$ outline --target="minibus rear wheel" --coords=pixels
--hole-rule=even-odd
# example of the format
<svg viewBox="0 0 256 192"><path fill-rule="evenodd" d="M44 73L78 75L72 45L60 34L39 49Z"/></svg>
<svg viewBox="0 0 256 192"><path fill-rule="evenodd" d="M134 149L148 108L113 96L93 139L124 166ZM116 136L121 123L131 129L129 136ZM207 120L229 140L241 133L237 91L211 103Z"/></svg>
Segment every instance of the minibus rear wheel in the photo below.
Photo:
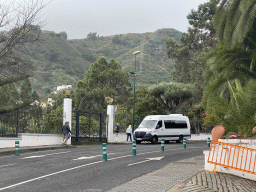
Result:
<svg viewBox="0 0 256 192"><path fill-rule="evenodd" d="M183 136L181 136L180 135L179 140L176 141L176 143L182 143L183 141Z"/></svg>
<svg viewBox="0 0 256 192"><path fill-rule="evenodd" d="M159 141L158 140L157 136L153 136L152 140L151 141L152 144L155 144Z"/></svg>

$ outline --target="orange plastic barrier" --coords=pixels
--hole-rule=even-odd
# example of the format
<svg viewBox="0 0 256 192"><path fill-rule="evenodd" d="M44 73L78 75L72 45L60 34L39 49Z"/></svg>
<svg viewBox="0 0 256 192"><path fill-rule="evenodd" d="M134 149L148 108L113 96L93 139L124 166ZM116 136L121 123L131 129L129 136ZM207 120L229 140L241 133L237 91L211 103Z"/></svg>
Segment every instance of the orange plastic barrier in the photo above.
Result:
<svg viewBox="0 0 256 192"><path fill-rule="evenodd" d="M214 173L216 173L216 165L221 166L227 168L233 169L244 172L254 174L256 175L256 149L231 144L215 141L211 141L211 143L209 151L208 161L207 162L215 165L214 169Z"/></svg>

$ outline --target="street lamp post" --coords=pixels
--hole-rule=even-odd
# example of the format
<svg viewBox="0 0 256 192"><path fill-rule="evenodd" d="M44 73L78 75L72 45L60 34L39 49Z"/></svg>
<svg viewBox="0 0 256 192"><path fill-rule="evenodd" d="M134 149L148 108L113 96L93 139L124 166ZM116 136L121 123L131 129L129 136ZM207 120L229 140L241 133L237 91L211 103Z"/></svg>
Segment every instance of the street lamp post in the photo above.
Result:
<svg viewBox="0 0 256 192"><path fill-rule="evenodd" d="M133 100L133 128L132 126L133 130L135 130L134 127L135 121L134 117L135 109L135 89L136 75L136 55L140 53L140 51L136 51L133 53L135 57L135 63L134 78L134 85Z"/></svg>

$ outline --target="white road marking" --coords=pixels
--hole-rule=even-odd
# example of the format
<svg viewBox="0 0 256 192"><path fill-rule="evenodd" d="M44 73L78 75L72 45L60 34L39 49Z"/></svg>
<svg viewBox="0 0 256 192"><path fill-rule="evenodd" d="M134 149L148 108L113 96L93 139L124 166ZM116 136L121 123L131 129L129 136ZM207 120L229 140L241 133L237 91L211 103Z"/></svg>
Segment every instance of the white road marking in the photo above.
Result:
<svg viewBox="0 0 256 192"><path fill-rule="evenodd" d="M94 156L84 157L80 157L76 159L72 159L75 160L79 160L90 159L101 156L103 155L96 155ZM108 153L108 155L111 155L116 153Z"/></svg>
<svg viewBox="0 0 256 192"><path fill-rule="evenodd" d="M41 155L37 156L32 156L21 158L19 159L27 159L34 158L45 157L47 155Z"/></svg>
<svg viewBox="0 0 256 192"><path fill-rule="evenodd" d="M127 156L122 156L109 159L107 160L109 161L122 158L133 156L134 155L125 155Z"/></svg>
<svg viewBox="0 0 256 192"><path fill-rule="evenodd" d="M90 159L101 156L103 155L96 155L96 156L82 157L76 158L78 159L72 159L75 160L79 160Z"/></svg>
<svg viewBox="0 0 256 192"><path fill-rule="evenodd" d="M62 154L71 152L72 151L68 151L64 152L60 152L58 153L46 154L46 155L50 156L51 155Z"/></svg>
<svg viewBox="0 0 256 192"><path fill-rule="evenodd" d="M9 164L0 166L0 168L3 167L9 166L17 164L18 163L13 163L15 164Z"/></svg>
<svg viewBox="0 0 256 192"><path fill-rule="evenodd" d="M0 157L0 158L4 158L13 157L15 155L8 155L10 156L6 156Z"/></svg>
<svg viewBox="0 0 256 192"><path fill-rule="evenodd" d="M148 158L147 159L149 160L140 161L142 162L138 162L131 164L126 165L129 166L139 164L150 161L155 160L162 160L160 159L164 158L164 156L162 157Z"/></svg>
<svg viewBox="0 0 256 192"><path fill-rule="evenodd" d="M37 177L36 178L25 181L15 184L11 185L6 187L0 188L0 191L11 188L17 186L27 183L44 178L54 175L61 173L62 173L76 169L84 167L91 165L96 164L103 162L102 159L101 161L97 161L97 162L90 163L83 165L71 168L56 172L49 174L43 176Z"/></svg>
<svg viewBox="0 0 256 192"><path fill-rule="evenodd" d="M142 155L146 154L160 152L164 152L162 151L158 150L160 151L154 151L142 153L136 154L138 155ZM177 149L173 149L165 150L166 151L170 151L181 150L182 148L179 149L178 147Z"/></svg>
<svg viewBox="0 0 256 192"><path fill-rule="evenodd" d="M25 153L28 154L41 153L47 153L52 152L57 150L54 149L48 149L50 150L36 151ZM60 150L64 151L62 150L67 151L64 149L60 149Z"/></svg>
<svg viewBox="0 0 256 192"><path fill-rule="evenodd" d="M71 152L72 151L67 151L65 152L53 153L49 154L34 156L30 156L22 158L19 159L24 159L37 158L48 156L60 154L67 153Z"/></svg>

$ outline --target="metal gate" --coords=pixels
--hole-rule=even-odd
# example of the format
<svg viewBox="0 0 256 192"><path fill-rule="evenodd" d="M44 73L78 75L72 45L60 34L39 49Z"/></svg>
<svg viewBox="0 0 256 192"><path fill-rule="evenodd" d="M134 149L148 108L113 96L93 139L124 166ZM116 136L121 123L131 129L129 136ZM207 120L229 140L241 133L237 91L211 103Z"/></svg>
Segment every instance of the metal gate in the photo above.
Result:
<svg viewBox="0 0 256 192"><path fill-rule="evenodd" d="M78 110L72 112L75 112L76 122L76 127L75 142L82 141L98 141L102 142L103 140L106 141L106 126L104 123L104 119L107 115L103 115L102 110L99 104L97 99L93 94L89 93L88 95L84 96L81 100L79 105Z"/></svg>
<svg viewBox="0 0 256 192"><path fill-rule="evenodd" d="M75 138L75 142L82 141L97 141L101 142L106 140L106 128L104 124L104 115L101 113L97 113L85 111L76 110L78 111L74 111L75 113L76 122L75 127L76 127Z"/></svg>

